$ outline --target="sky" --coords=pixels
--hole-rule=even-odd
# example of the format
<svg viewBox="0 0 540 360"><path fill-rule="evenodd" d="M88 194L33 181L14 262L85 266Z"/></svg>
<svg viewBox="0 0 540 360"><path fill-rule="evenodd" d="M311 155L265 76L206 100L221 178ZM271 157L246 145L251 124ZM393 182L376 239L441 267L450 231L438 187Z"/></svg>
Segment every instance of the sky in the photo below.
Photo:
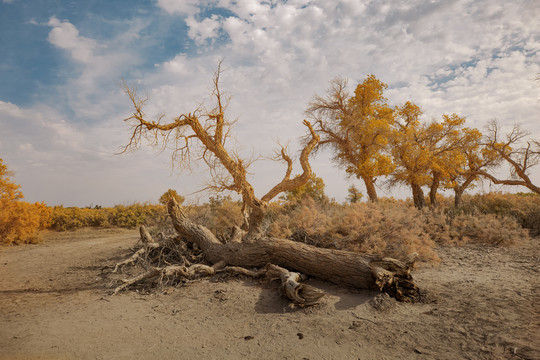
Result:
<svg viewBox="0 0 540 360"><path fill-rule="evenodd" d="M299 138L307 132L302 124L306 107L316 94L322 95L336 76L348 79L351 90L370 73L389 85L385 95L393 106L409 100L421 106L426 120L440 119L443 114L456 113L467 118L467 126L483 129L494 118L508 131L515 123L530 132L531 138L540 139L540 83L534 80L540 72L540 2L536 0L371 0L290 0L128 0L0 0L0 156L14 173L13 180L20 185L27 201L43 201L50 205L78 206L128 204L135 202L154 202L170 187L193 202L204 201L208 194L200 191L209 177L203 165L189 171L171 168L170 152L142 146L139 150L119 155L119 149L129 141L130 127L122 120L131 115L130 100L122 90L122 80L150 97L145 113L152 119L164 114L165 120L195 110L201 103L211 106L212 77L220 60L224 59L220 87L231 96L228 118L238 120L233 129L240 155L262 157L250 169L250 180L260 197L281 179L285 171L283 163L268 161L279 144L288 144L292 154L299 155ZM323 151L310 161L315 173L325 181L327 195L343 202L352 183L364 191L362 182L347 178L344 171L333 164L330 153ZM380 186L379 196L408 196L408 189L390 189ZM540 183L540 169L531 172L532 180ZM507 190L485 184L484 191Z"/></svg>

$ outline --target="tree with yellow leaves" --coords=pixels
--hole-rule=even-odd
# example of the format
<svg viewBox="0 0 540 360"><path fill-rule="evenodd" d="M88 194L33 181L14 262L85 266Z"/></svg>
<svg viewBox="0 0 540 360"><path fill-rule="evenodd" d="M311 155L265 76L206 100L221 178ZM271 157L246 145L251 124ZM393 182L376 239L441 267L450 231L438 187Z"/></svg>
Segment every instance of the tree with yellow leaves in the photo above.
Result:
<svg viewBox="0 0 540 360"><path fill-rule="evenodd" d="M445 188L452 188L454 192L454 205L456 208L460 206L462 196L466 189L474 185L475 182L481 180L480 172L484 172L499 166L500 161L496 153L482 144L483 135L478 129L470 128L466 128L462 130L462 142L459 150L460 154L465 160L461 167L449 174L449 185Z"/></svg>
<svg viewBox="0 0 540 360"><path fill-rule="evenodd" d="M437 206L437 192L440 187L448 189L454 188L454 179L464 168L467 164L466 149L470 146L469 142L479 134L478 130L463 127L465 123L466 119L456 114L442 115L442 121L430 123L426 129L426 140L428 148L431 153L431 164L430 173L431 177L429 197L431 206Z"/></svg>
<svg viewBox="0 0 540 360"><path fill-rule="evenodd" d="M436 206L436 195L439 187L453 188L453 180L459 173L465 164L467 159L463 154L462 149L468 139L468 135L472 130L463 127L466 119L455 114L443 116L441 122L422 123L420 119L422 112L418 105L408 102L396 109L396 124L391 143L391 150L396 168L391 177L391 184L401 183L410 186L412 190L414 206L421 208L426 204L422 186L429 186L430 190L429 194L431 206Z"/></svg>
<svg viewBox="0 0 540 360"><path fill-rule="evenodd" d="M24 194L19 190L20 186L12 182L10 178L12 174L4 163L2 158L0 158L0 242L5 245L34 242L37 238L37 232L45 227L49 218L49 210L44 203L37 203L33 204L22 201Z"/></svg>
<svg viewBox="0 0 540 360"><path fill-rule="evenodd" d="M322 178L318 177L313 173L307 182L303 185L294 189L292 189L284 193L280 198L284 200L289 203L297 203L306 197L310 197L314 200L321 203L328 202L329 200L324 191L325 187L324 182Z"/></svg>
<svg viewBox="0 0 540 360"><path fill-rule="evenodd" d="M395 184L402 183L411 187L415 206L419 208L425 206L425 198L422 187L430 183L429 170L431 166L431 157L429 151L426 147L425 140L422 135L425 130L425 126L421 123L420 118L422 114L420 107L411 102L407 102L403 105L396 108L396 119L395 128L391 138L391 151L396 168L391 175L390 183Z"/></svg>
<svg viewBox="0 0 540 360"><path fill-rule="evenodd" d="M318 147L330 147L334 153L334 160L346 170L347 174L363 180L369 200L374 202L378 199L375 185L377 177L389 175L395 169L390 155L385 151L394 121L394 111L387 103L383 94L387 86L373 75L368 75L364 81L357 86L352 96L346 91L347 83L344 79L338 78L332 81L326 97L316 96L309 106L306 112L314 120L316 131L321 137Z"/></svg>

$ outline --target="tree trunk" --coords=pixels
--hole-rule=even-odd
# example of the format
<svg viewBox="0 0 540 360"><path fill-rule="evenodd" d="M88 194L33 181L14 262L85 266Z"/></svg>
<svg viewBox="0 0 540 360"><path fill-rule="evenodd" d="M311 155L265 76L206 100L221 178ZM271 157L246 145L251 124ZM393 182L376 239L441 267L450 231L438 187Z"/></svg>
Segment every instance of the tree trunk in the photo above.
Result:
<svg viewBox="0 0 540 360"><path fill-rule="evenodd" d="M456 185L454 188L454 194L455 192L454 201L454 207L457 208L461 205L461 202L462 196L464 192L471 183L476 179L476 175L469 175L461 185Z"/></svg>
<svg viewBox="0 0 540 360"><path fill-rule="evenodd" d="M438 173L434 173L432 182L430 188L429 196L430 202L430 206L432 207L436 207L438 206L436 197L440 182L440 174Z"/></svg>
<svg viewBox="0 0 540 360"><path fill-rule="evenodd" d="M378 200L377 191L376 193L375 183L372 177L362 177L363 180L365 184L367 193L368 195L369 201L373 202L377 202Z"/></svg>
<svg viewBox="0 0 540 360"><path fill-rule="evenodd" d="M461 205L461 200L464 189L462 189L459 187L455 187L454 190L455 195L454 196L454 207L457 208Z"/></svg>
<svg viewBox="0 0 540 360"><path fill-rule="evenodd" d="M176 231L182 236L194 242L200 247L208 261L214 264L223 263L230 266L251 267L260 267L273 264L338 284L342 284L364 289L371 289L386 292L402 301L414 301L419 295L419 291L412 279L410 272L416 259L416 254L411 255L406 262L380 256L339 250L319 248L289 240L263 237L245 242L232 242L222 243L205 227L195 224L187 218L179 205L172 201L167 206Z"/></svg>
<svg viewBox="0 0 540 360"><path fill-rule="evenodd" d="M420 185L414 183L410 185L412 189L414 206L419 209L423 208L425 205L425 199L423 191Z"/></svg>

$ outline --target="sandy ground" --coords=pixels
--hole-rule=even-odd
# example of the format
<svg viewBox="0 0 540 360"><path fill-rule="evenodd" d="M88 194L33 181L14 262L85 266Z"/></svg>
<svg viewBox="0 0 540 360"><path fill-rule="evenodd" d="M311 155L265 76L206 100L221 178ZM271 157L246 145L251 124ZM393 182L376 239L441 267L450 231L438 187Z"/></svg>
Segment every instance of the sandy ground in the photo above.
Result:
<svg viewBox="0 0 540 360"><path fill-rule="evenodd" d="M419 304L405 304L386 299L374 292L344 288L313 279L308 282L328 292L324 304L310 309L291 308L276 290L276 285L236 277L227 281L203 280L184 287L170 288L163 294L145 295L130 290L113 297L107 295L112 278L101 271L103 266L113 264L131 253L129 249L139 239L136 231L114 230L81 230L76 232L50 233L43 244L0 248L0 359L330 359L540 359L540 239L535 239L527 245L510 249L479 247L441 248L437 250L442 260L441 266L420 268L415 273L416 282L429 293L430 302Z"/></svg>

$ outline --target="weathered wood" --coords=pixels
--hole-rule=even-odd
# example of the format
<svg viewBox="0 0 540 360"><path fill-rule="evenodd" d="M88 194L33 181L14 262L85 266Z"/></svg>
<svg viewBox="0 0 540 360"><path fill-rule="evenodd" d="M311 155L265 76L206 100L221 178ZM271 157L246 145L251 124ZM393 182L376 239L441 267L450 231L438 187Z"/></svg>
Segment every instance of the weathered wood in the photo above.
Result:
<svg viewBox="0 0 540 360"><path fill-rule="evenodd" d="M142 244L153 243L155 242L154 240L144 225L141 225L139 229L141 238L141 241L144 243Z"/></svg>
<svg viewBox="0 0 540 360"><path fill-rule="evenodd" d="M243 267L261 267L267 264L274 264L287 269L299 272L338 284L342 284L364 289L373 289L386 292L402 301L413 300L418 294L418 290L412 279L410 272L414 264L415 259L405 262L376 255L332 249L326 249L284 239L264 237L259 238L254 241L221 243L207 228L193 223L184 213L180 207L173 199L168 205L169 213L176 231L185 238L196 243L200 247L208 261L212 263L224 262L228 265ZM406 288L401 288L404 283Z"/></svg>
<svg viewBox="0 0 540 360"><path fill-rule="evenodd" d="M285 296L300 306L310 306L315 305L320 301L318 300L326 294L324 292L312 286L300 283L302 279L302 275L298 273L288 271L288 270L273 264L268 264L266 267L266 275L270 277L279 278Z"/></svg>

